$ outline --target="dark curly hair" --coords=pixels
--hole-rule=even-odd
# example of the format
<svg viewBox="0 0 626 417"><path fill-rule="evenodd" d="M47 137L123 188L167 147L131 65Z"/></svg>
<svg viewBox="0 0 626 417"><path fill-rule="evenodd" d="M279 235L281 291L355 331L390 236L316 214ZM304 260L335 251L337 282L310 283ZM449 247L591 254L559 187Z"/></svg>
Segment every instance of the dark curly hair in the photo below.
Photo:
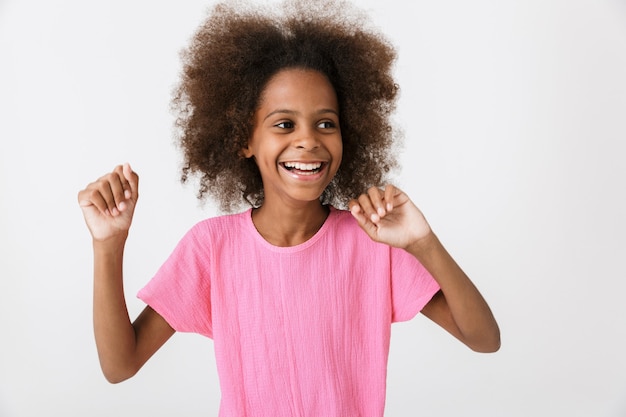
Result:
<svg viewBox="0 0 626 417"><path fill-rule="evenodd" d="M355 197L371 186L380 185L390 170L396 166L395 152L390 152L400 136L392 129L389 118L394 109L398 88L391 74L396 55L394 48L379 32L371 27L366 15L344 1L327 0L321 1L287 0L283 3L264 7L254 7L243 1L228 1L215 5L182 54L183 68L181 81L174 92L172 107L177 114L178 142L184 153L182 181L187 181L190 175L198 175L200 185L198 196L201 200L208 193L218 201L222 210L230 212L246 202L258 208L263 202L263 186L260 173L254 161L243 157L241 151L247 144L253 130L253 117L265 85L273 75L285 68L303 68L315 70L325 74L334 88L338 97L343 148L342 162L336 175L321 197L323 203L345 208L348 199Z"/></svg>

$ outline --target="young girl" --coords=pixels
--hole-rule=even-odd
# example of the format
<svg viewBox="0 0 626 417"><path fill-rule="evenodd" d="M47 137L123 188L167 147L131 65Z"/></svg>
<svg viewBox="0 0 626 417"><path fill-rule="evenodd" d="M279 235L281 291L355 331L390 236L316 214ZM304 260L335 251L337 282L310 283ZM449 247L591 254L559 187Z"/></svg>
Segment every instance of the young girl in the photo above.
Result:
<svg viewBox="0 0 626 417"><path fill-rule="evenodd" d="M391 323L411 319L420 311L475 351L492 352L499 348L499 329L485 300L438 240L420 211L405 193L392 185L381 186L384 176L396 164L390 151L395 138L389 122L397 91L390 72L395 50L375 31L367 28L366 20L342 3L281 4L282 15L223 4L216 6L185 52L183 78L173 102L179 110L180 143L185 155L184 180L190 175L200 175L200 197L210 194L229 212L248 202L252 207L241 212L201 221L185 235L169 258L138 296L148 305L134 322L130 321L122 291L122 253L138 197L138 175L125 163L79 192L78 199L94 243L94 328L101 366L108 381L119 382L131 377L177 331L198 333L213 338L222 394L220 416L382 416L384 409L386 372Z"/></svg>

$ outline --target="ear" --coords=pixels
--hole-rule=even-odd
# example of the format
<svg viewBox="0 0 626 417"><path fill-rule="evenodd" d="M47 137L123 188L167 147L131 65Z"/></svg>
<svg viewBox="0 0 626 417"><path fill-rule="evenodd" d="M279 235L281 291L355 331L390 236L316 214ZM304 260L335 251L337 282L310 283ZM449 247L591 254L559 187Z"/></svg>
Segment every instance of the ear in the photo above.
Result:
<svg viewBox="0 0 626 417"><path fill-rule="evenodd" d="M246 158L250 158L254 156L254 155L248 143L245 147L240 150L240 154L244 156Z"/></svg>

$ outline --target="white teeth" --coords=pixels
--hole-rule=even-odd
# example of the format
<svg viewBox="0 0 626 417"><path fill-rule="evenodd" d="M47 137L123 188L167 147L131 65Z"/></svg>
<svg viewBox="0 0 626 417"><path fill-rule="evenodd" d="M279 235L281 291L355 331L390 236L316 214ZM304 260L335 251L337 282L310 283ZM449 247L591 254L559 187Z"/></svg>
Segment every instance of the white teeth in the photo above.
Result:
<svg viewBox="0 0 626 417"><path fill-rule="evenodd" d="M303 171L312 171L321 168L322 164L323 163L311 163L289 162L285 162L284 165L287 168L296 169L294 170Z"/></svg>

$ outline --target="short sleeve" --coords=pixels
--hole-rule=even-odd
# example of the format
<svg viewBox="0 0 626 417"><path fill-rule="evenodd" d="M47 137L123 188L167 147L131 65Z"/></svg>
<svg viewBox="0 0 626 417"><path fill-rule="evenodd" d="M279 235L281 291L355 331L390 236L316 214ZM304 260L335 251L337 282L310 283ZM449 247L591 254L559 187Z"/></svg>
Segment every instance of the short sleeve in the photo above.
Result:
<svg viewBox="0 0 626 417"><path fill-rule="evenodd" d="M392 322L398 322L410 320L415 317L440 289L439 285L425 267L413 256L404 250L396 248L391 248L391 264L392 318Z"/></svg>
<svg viewBox="0 0 626 417"><path fill-rule="evenodd" d="M212 337L212 333L210 269L210 263L206 248L198 237L198 226L194 226L180 241L170 256L144 288L136 295L163 317L174 330L181 332L192 332Z"/></svg>

